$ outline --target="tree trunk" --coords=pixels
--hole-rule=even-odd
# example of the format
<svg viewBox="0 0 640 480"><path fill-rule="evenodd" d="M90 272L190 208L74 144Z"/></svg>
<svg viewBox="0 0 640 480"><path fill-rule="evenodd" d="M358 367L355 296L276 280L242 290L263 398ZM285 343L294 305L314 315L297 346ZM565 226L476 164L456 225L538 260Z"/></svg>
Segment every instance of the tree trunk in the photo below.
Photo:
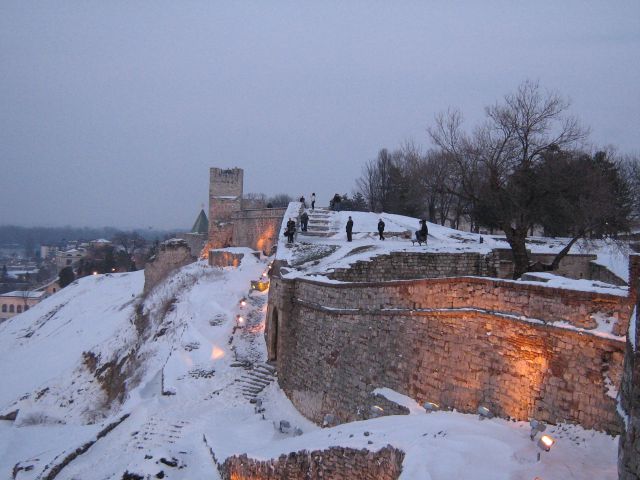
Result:
<svg viewBox="0 0 640 480"><path fill-rule="evenodd" d="M513 279L518 279L529 270L529 255L526 248L527 225L514 228L510 227L503 228L507 240L512 250L514 268Z"/></svg>

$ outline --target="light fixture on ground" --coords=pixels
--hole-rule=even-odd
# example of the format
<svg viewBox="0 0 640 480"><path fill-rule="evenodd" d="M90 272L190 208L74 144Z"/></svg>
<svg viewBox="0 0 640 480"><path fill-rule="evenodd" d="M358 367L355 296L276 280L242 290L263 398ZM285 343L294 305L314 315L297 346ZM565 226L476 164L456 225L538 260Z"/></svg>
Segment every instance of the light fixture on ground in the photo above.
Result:
<svg viewBox="0 0 640 480"><path fill-rule="evenodd" d="M480 420L489 419L493 417L493 413L486 407L482 406L479 406L477 410L478 415L479 413L479 418Z"/></svg>
<svg viewBox="0 0 640 480"><path fill-rule="evenodd" d="M245 320L241 315L237 315L236 318L236 325L237 327L241 327L244 326L245 322Z"/></svg>
<svg viewBox="0 0 640 480"><path fill-rule="evenodd" d="M538 441L537 446L542 450L546 452L549 452L551 448L555 443L555 441L551 436L547 435L542 435ZM541 461L541 452L537 452L537 461Z"/></svg>
<svg viewBox="0 0 640 480"><path fill-rule="evenodd" d="M533 418L530 422L531 429L530 436L531 441L533 441L535 436L539 432L543 432L547 429L545 424L534 419Z"/></svg>
<svg viewBox="0 0 640 480"><path fill-rule="evenodd" d="M437 403L426 401L423 405L424 410L425 408L426 413L428 413L439 410L440 408L438 404Z"/></svg>
<svg viewBox="0 0 640 480"><path fill-rule="evenodd" d="M246 298L243 297L240 301L239 304L241 308L244 308L246 306L247 302L246 303Z"/></svg>
<svg viewBox="0 0 640 480"><path fill-rule="evenodd" d="M377 405L374 405L370 407L370 411L373 418L378 417L384 414L384 409L381 407Z"/></svg>

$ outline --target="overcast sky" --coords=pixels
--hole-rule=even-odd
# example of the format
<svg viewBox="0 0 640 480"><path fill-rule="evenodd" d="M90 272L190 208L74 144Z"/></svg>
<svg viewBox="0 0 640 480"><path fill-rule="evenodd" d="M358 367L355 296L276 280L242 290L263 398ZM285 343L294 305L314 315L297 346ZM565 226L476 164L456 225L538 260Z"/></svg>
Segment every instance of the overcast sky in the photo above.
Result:
<svg viewBox="0 0 640 480"><path fill-rule="evenodd" d="M0 224L190 228L202 204L207 204L209 166L244 168L245 191L309 196L314 190L323 206L335 192L351 192L363 166L382 147L395 148L408 139L427 147L426 129L437 113L452 105L461 109L469 126L481 120L484 107L512 91L527 78L572 99L571 112L593 130L590 139L596 145L614 144L621 152L640 153L640 1L614 2L573 1L435 2L420 1L224 2L37 2L0 0Z"/></svg>

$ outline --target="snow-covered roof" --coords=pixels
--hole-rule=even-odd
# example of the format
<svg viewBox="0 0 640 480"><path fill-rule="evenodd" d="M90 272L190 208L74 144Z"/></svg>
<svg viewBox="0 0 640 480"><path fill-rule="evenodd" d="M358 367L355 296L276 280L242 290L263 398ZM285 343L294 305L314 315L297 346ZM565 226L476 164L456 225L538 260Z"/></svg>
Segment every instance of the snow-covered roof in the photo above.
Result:
<svg viewBox="0 0 640 480"><path fill-rule="evenodd" d="M43 291L13 291L7 293L1 294L0 297L7 297L30 298L35 299L40 298L47 293Z"/></svg>

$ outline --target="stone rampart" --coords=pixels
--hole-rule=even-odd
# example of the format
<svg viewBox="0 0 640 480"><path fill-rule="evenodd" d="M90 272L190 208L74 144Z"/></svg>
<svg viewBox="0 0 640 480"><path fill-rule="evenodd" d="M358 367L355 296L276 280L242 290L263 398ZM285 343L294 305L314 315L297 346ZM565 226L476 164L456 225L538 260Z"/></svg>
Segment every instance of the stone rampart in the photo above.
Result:
<svg viewBox="0 0 640 480"><path fill-rule="evenodd" d="M387 281L408 279L452 277L457 276L479 276L509 279L513 277L513 266L511 249L496 249L487 254L475 252L453 253L425 252L394 252L377 256L365 261L358 261L346 268L339 268L327 274L328 278L350 282ZM552 273L570 278L598 280L620 286L627 284L606 268L593 262L598 257L594 255L578 254L564 257L557 268ZM530 254L531 261L550 265L555 255L547 254Z"/></svg>
<svg viewBox="0 0 640 480"><path fill-rule="evenodd" d="M294 452L269 460L258 460L242 455L227 458L223 464L218 467L220 475L224 480L241 479L270 480L295 479L356 480L394 480L398 478L401 472L405 453L388 445L377 452L373 452L365 449L360 450L346 447L333 447L323 450Z"/></svg>
<svg viewBox="0 0 640 480"><path fill-rule="evenodd" d="M238 267L240 264L244 255L243 253L236 253L223 250L210 250L208 254L208 262L210 266L221 267Z"/></svg>
<svg viewBox="0 0 640 480"><path fill-rule="evenodd" d="M640 478L640 347L640 318L638 314L640 310L640 300L636 305L636 314L629 329L627 339L622 383L620 391L620 405L624 418L625 430L620 437L618 457L618 471L620 480L631 480ZM640 279L640 255L633 255L631 259L630 278L630 285L637 296Z"/></svg>
<svg viewBox="0 0 640 480"><path fill-rule="evenodd" d="M244 210L236 212L232 215L233 229L233 242L234 246L241 246L254 249L268 255L273 253L274 248L278 242L278 235L286 208L272 208L266 209Z"/></svg>
<svg viewBox="0 0 640 480"><path fill-rule="evenodd" d="M584 329L595 326L591 315L600 312L615 319L614 331L626 328L630 311L627 298L486 279L472 278L442 279L350 285L273 278L271 284L266 333L270 358L277 362L280 385L302 413L317 422L330 412L343 422L365 418L376 400L370 393L377 387L389 387L420 402L429 401L465 412L474 412L479 405L485 405L497 415L524 420L535 418L552 423L566 421L614 433L622 431L615 398L622 374L623 340L543 323L538 320L562 321Z"/></svg>
<svg viewBox="0 0 640 480"><path fill-rule="evenodd" d="M321 305L329 309L381 310L388 309L455 309L474 308L517 317L523 316L544 322L563 321L579 328L592 329L597 326L596 316L610 321L611 332L618 336L625 336L631 311L631 306L627 297L593 292L569 290L514 281L475 277L458 277L377 283L331 284L313 281L300 281L296 283L295 298L305 303Z"/></svg>
<svg viewBox="0 0 640 480"><path fill-rule="evenodd" d="M196 260L192 255L187 242L181 239L172 239L161 243L156 254L145 266L144 273L145 277L144 292L148 292L163 280L173 271Z"/></svg>
<svg viewBox="0 0 640 480"><path fill-rule="evenodd" d="M336 280L352 282L384 281L423 278L432 278L475 275L480 276L496 276L496 269L492 263L494 258L484 254L473 252L454 254L445 254L433 252L391 252L390 254L380 255L366 261L358 261L347 268L338 268L326 276Z"/></svg>

